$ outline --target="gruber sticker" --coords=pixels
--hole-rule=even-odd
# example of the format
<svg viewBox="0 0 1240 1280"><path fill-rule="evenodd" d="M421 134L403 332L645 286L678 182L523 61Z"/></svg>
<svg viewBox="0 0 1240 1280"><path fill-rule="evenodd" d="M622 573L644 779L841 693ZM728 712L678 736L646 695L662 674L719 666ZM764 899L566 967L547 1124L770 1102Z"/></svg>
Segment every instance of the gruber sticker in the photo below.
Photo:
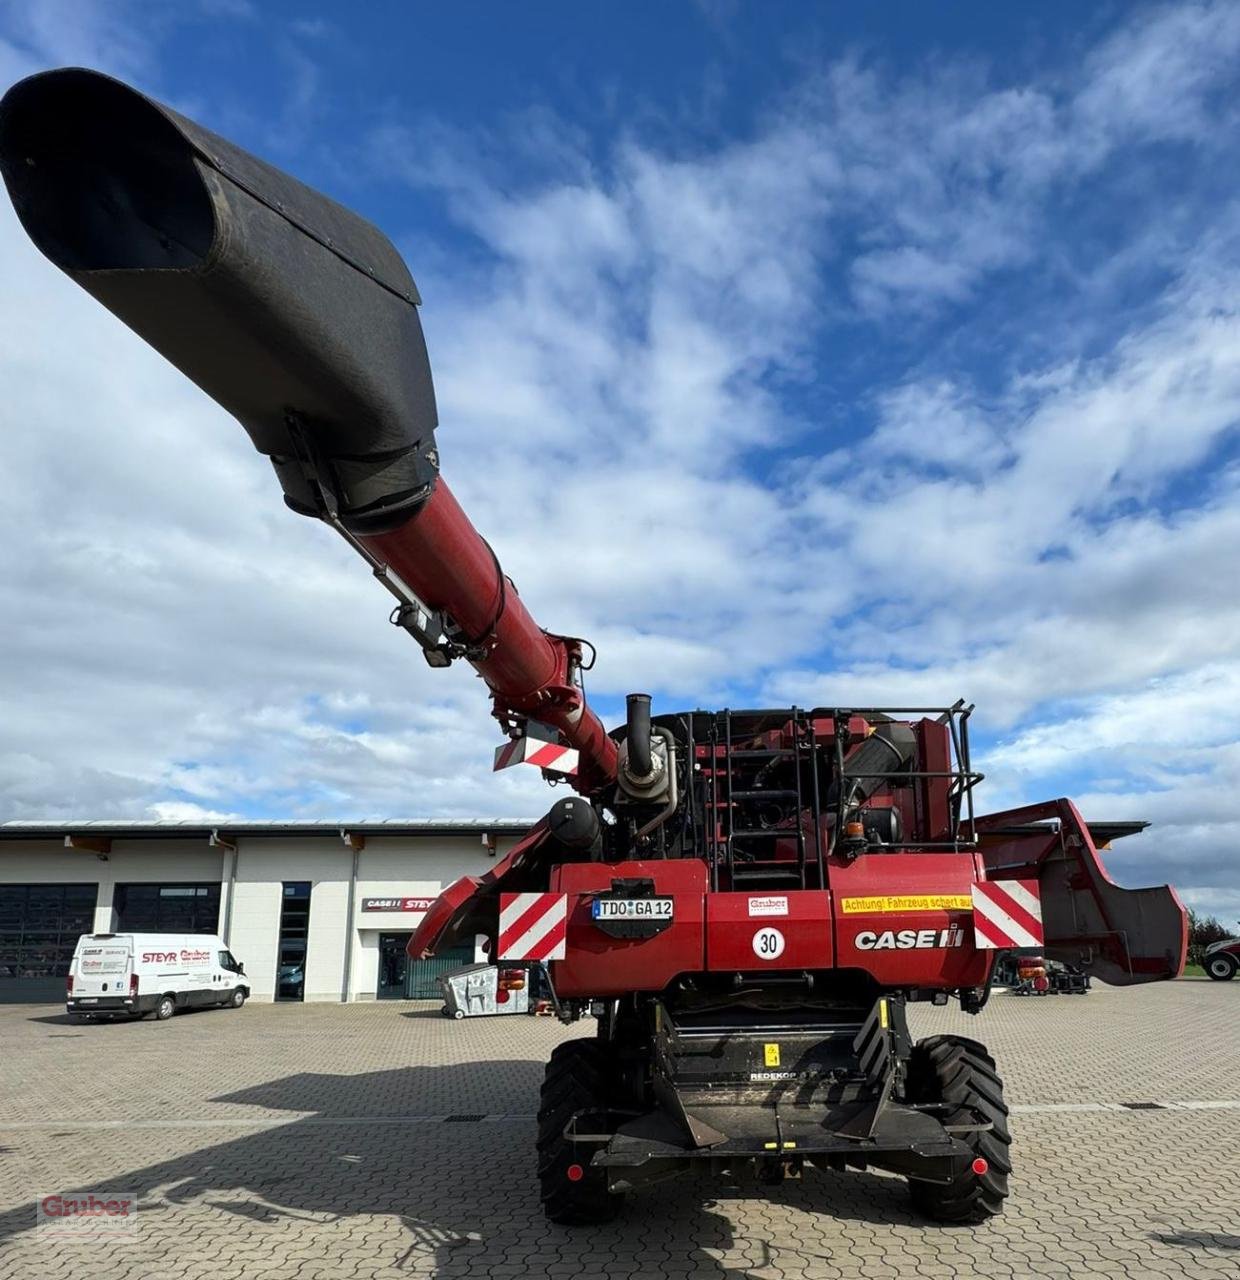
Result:
<svg viewBox="0 0 1240 1280"><path fill-rule="evenodd" d="M960 947L964 941L964 930L957 924L944 929L907 930L878 932L869 930L859 932L854 940L857 948L863 950L881 950L936 949Z"/></svg>
<svg viewBox="0 0 1240 1280"><path fill-rule="evenodd" d="M748 901L748 913L750 917L788 916L788 898L784 896L761 896L759 897L750 897Z"/></svg>
<svg viewBox="0 0 1240 1280"><path fill-rule="evenodd" d="M753 950L759 959L769 961L774 960L781 956L785 948L785 940L783 935L779 930L772 927L764 927L755 933L752 944Z"/></svg>
<svg viewBox="0 0 1240 1280"><path fill-rule="evenodd" d="M861 914L956 910L971 910L973 906L971 894L943 894L841 898L840 907L843 914Z"/></svg>

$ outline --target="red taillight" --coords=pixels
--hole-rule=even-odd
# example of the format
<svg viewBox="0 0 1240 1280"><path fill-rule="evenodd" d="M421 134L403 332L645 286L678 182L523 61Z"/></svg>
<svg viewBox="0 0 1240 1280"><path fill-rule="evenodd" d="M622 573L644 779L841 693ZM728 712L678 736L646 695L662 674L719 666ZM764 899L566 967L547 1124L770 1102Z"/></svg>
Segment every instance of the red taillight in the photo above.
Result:
<svg viewBox="0 0 1240 1280"><path fill-rule="evenodd" d="M129 992L130 997L136 997L138 992L138 976L135 972L130 975Z"/></svg>
<svg viewBox="0 0 1240 1280"><path fill-rule="evenodd" d="M987 1173L989 1168L988 1162L985 1158L978 1156L972 1163L971 1167L974 1174L980 1177Z"/></svg>
<svg viewBox="0 0 1240 1280"><path fill-rule="evenodd" d="M567 1179L572 1182L578 1182L582 1180L584 1176L584 1168L579 1164L574 1163L569 1166L566 1172Z"/></svg>
<svg viewBox="0 0 1240 1280"><path fill-rule="evenodd" d="M70 972L66 979L66 995L72 996L74 980L73 976Z"/></svg>

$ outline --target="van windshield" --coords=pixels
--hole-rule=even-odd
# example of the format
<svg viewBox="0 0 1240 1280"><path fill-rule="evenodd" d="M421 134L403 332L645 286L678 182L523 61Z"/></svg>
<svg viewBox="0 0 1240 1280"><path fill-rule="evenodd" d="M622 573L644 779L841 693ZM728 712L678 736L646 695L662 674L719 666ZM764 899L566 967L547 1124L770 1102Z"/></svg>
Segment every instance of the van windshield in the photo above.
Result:
<svg viewBox="0 0 1240 1280"><path fill-rule="evenodd" d="M80 975L111 974L123 972L127 969L129 960L129 951L127 947L114 945L108 946L83 946L79 960L79 971Z"/></svg>

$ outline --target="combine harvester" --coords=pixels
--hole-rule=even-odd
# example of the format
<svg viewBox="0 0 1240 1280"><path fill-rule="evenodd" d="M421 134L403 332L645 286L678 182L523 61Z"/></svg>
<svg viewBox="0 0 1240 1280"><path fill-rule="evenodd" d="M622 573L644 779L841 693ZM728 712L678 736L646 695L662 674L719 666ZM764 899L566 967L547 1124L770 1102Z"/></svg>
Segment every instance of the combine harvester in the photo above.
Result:
<svg viewBox="0 0 1240 1280"><path fill-rule="evenodd" d="M979 1041L944 1034L913 1042L905 1016L912 1002L983 1009L997 955L1027 945L1116 985L1171 979L1182 970L1186 917L1170 888L1121 889L1106 877L1088 826L1067 799L977 816L966 704L912 709L833 707L675 712L652 716L649 697L631 694L626 725L608 732L582 695L583 641L542 631L439 474L435 404L413 280L390 241L365 220L133 89L94 72L70 69L38 75L11 88L0 106L0 167L22 224L43 253L236 417L274 466L288 507L331 524L396 600L391 620L415 639L433 668L465 660L486 680L505 739L495 766L532 763L573 788L488 873L457 882L431 907L410 947L425 956L465 934L490 934L497 960L547 961L561 1018L595 1014L598 1034L559 1044L547 1066L536 1140L542 1203L554 1222L599 1222L615 1214L628 1190L679 1171L754 1168L766 1180L798 1175L804 1165L883 1169L908 1177L916 1206L941 1222L979 1222L1001 1210L1012 1166L1004 1092L994 1060Z"/></svg>

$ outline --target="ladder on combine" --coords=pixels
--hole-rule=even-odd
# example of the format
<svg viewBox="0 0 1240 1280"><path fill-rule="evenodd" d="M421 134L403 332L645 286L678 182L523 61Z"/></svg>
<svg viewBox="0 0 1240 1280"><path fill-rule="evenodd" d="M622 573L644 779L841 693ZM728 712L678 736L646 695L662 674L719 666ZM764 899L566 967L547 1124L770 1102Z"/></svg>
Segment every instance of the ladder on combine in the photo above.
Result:
<svg viewBox="0 0 1240 1280"><path fill-rule="evenodd" d="M713 890L819 889L828 887L826 861L844 816L843 787L829 797L828 789L842 778L850 718L886 718L887 709L816 709L809 712L793 707L785 711L726 710L690 716L690 757L694 764L694 801L686 815L686 843L706 856ZM957 849L974 844L972 789L982 777L970 769L967 724L970 709L959 702L952 707L912 709L950 726L951 758L943 770L907 769L899 775L901 786L944 787L951 821L945 838L932 839L914 831L888 848ZM820 732L824 720L835 726L828 739Z"/></svg>

